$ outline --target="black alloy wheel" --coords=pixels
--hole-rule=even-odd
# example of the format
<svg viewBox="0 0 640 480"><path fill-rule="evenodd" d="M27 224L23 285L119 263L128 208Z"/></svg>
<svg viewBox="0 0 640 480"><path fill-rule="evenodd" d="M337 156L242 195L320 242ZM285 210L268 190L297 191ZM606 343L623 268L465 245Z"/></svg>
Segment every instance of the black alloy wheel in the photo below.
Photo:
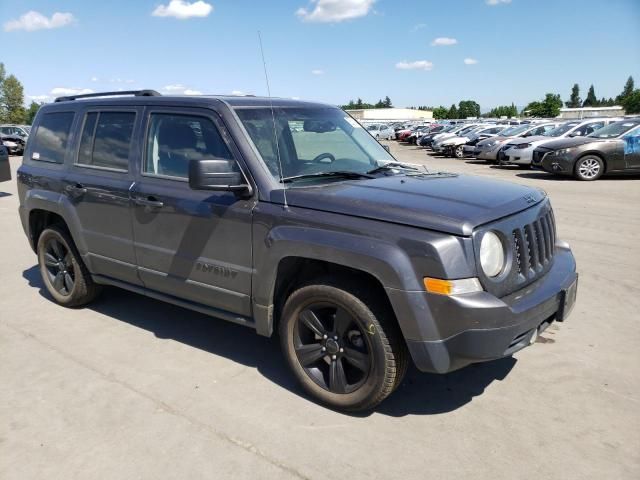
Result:
<svg viewBox="0 0 640 480"><path fill-rule="evenodd" d="M350 393L358 389L366 380L372 367L371 348L369 340L350 314L343 308L326 303L317 303L308 306L299 313L294 332L294 346L297 357L306 374L319 386L330 392L338 394Z"/></svg>

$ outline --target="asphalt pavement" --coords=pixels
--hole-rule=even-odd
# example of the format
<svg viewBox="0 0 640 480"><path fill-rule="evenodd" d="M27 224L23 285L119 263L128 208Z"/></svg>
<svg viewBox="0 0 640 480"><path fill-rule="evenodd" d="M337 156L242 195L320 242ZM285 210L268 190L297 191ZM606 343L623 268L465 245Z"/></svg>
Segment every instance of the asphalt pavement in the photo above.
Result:
<svg viewBox="0 0 640 480"><path fill-rule="evenodd" d="M417 479L639 479L640 470L640 177L621 177L584 183L531 171L493 167L468 160L432 158L419 148L390 144L399 160L427 165L429 169L481 175L544 188L552 198L559 236L571 244L578 263L580 286L576 307L566 323L552 325L533 346L508 359L473 366L447 375L426 375L411 369L401 387L371 414L345 415L309 401L294 382L279 351L277 340L259 337L251 330L111 287L93 304L83 309L65 309L54 304L46 293L17 215L18 200L15 181L0 184L0 478L4 480L49 479L196 479L200 478ZM11 157L14 174L21 158Z"/></svg>

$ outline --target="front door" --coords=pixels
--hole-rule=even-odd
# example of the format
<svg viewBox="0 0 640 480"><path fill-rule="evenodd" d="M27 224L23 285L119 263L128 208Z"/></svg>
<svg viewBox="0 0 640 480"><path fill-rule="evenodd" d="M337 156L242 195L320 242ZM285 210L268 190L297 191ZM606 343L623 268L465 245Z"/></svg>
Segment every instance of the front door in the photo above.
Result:
<svg viewBox="0 0 640 480"><path fill-rule="evenodd" d="M79 143L76 147L73 164L64 177L64 193L73 205L81 235L86 247L86 259L91 272L134 284L141 284L138 277L134 250L129 191L135 177L131 167L140 155L133 142L142 114L142 108L105 108L85 110L82 120Z"/></svg>
<svg viewBox="0 0 640 480"><path fill-rule="evenodd" d="M640 169L640 127L637 127L633 130L632 130L622 137L625 142L625 165L627 169Z"/></svg>
<svg viewBox="0 0 640 480"><path fill-rule="evenodd" d="M197 191L190 189L188 182L188 165L190 160L218 158L237 159L239 154L216 114L208 109L148 109L146 116L146 143L140 173L131 193L134 205L133 225L139 274L146 287L177 297L243 316L251 316L250 298L252 262L251 228L253 200L241 199L231 192Z"/></svg>

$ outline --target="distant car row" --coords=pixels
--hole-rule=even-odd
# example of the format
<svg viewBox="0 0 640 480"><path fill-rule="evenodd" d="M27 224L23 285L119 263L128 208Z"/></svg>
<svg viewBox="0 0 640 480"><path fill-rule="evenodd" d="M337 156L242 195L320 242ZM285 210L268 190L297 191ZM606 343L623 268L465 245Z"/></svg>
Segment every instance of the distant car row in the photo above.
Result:
<svg viewBox="0 0 640 480"><path fill-rule="evenodd" d="M556 174L571 175L578 179L587 181L595 180L608 173L640 173L640 118L621 119L617 118L591 118L583 120L560 121L556 120L538 120L533 123L514 125L500 125L480 122L450 125L437 124L413 126L396 132L397 140L426 147L435 153L454 158L473 157L488 163L540 169Z"/></svg>
<svg viewBox="0 0 640 480"><path fill-rule="evenodd" d="M24 151L31 127L24 125L4 124L0 126L0 147L4 146L10 155L21 155Z"/></svg>

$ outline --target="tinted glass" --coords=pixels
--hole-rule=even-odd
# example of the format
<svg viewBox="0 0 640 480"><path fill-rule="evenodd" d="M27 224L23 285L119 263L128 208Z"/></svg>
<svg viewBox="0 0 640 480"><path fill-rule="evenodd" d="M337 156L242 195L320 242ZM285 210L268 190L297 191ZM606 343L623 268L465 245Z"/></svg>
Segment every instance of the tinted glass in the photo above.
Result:
<svg viewBox="0 0 640 480"><path fill-rule="evenodd" d="M135 112L104 112L96 113L92 112L87 115L81 138L81 143L78 158L78 163L84 165L128 171L128 161L135 119Z"/></svg>
<svg viewBox="0 0 640 480"><path fill-rule="evenodd" d="M619 121L597 130L588 136L595 138L614 138L622 135L626 133L632 129L640 125L638 122L630 121Z"/></svg>
<svg viewBox="0 0 640 480"><path fill-rule="evenodd" d="M168 114L151 114L150 121L148 140L144 165L144 173L183 178L188 178L189 161L196 160L220 158L232 160L232 155L213 122L207 118L196 116Z"/></svg>
<svg viewBox="0 0 640 480"><path fill-rule="evenodd" d="M74 112L61 112L59 113L49 113L42 116L34 139L34 145L32 151L32 159L37 160L58 163L63 163L68 142L69 135L73 121L74 116Z"/></svg>
<svg viewBox="0 0 640 480"><path fill-rule="evenodd" d="M275 179L279 179L281 163L283 177L318 174L335 171L362 173L372 169L382 162L394 161L393 157L359 124L340 109L332 108L310 107L312 108L279 108L272 110L267 108L237 109L236 111L259 153ZM293 128L301 124L303 129Z"/></svg>

